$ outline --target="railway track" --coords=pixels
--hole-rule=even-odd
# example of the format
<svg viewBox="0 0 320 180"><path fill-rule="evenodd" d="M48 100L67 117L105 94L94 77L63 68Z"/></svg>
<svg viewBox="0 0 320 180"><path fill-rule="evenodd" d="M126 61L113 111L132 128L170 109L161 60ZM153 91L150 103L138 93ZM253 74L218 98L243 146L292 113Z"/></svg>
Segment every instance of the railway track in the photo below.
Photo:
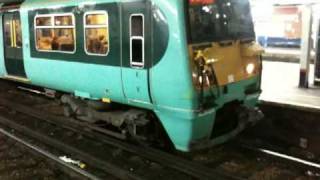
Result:
<svg viewBox="0 0 320 180"><path fill-rule="evenodd" d="M84 159L87 163L95 165L99 164L99 167L101 167L114 176L121 179L150 179L150 176L143 178L146 175L142 171L140 176L135 176L140 172L130 172L134 170L134 165L122 168L116 166L110 163L106 163L106 161L114 161L114 159L101 155L107 152L92 152L92 155L79 151L84 147L76 147L84 144L88 144L95 149L99 148L109 151L106 149L112 149L110 154L114 154L117 151L126 151L120 155L133 156L127 154L132 154L150 163L154 162L164 170L160 176L166 177L169 171L170 176L177 176L186 179L241 179L236 177L230 176L214 170L192 162L152 148L141 147L123 142L109 137L102 134L103 130L96 127L88 126L88 124L79 122L68 118L54 116L50 114L46 114L33 108L1 98L0 104L8 109L1 112L0 123L2 126L6 126L24 135L30 136L35 139L42 142L46 142L46 145L53 146L58 149L66 151L73 154L79 159ZM74 142L60 143L67 139L71 139L76 136L77 137L81 136L81 138L77 144L71 144ZM8 113L4 116L2 115L11 110L15 112L13 117ZM65 137L63 132L72 132L70 137ZM18 115L24 120L18 120ZM104 163L102 159L107 159Z"/></svg>
<svg viewBox="0 0 320 180"><path fill-rule="evenodd" d="M43 151L40 152L38 148L29 144L23 143L18 139L12 136L10 132L0 129L0 179L3 180L33 179L45 179L49 180L60 179L64 180L73 179L88 179L78 173L76 174L72 172L68 171L68 169L62 162L58 163L52 159L49 154Z"/></svg>
<svg viewBox="0 0 320 180"><path fill-rule="evenodd" d="M53 102L44 98L32 95L28 97L24 94L17 92L12 93L17 101L13 101L11 97L2 97L1 89L0 92L0 124L9 130L15 128L15 133L23 137L27 136L46 147L53 147L57 151L59 155L66 154L75 159L81 160L87 165L86 172L90 172L104 176L111 176L117 179L259 179L265 172L273 174L281 170L288 177L301 177L309 179L305 174L305 169L300 169L274 158L270 158L257 152L246 150L237 146L233 142L227 145L218 147L206 152L198 152L183 158L178 156L167 153L161 150L133 145L110 137L105 135L102 128L97 127L68 118L55 115L48 111L54 111L52 107L47 106L46 102ZM243 168L239 168L242 164L246 166ZM41 102L36 102L39 97ZM287 169L292 169L288 173ZM272 164L271 168L268 164Z"/></svg>
<svg viewBox="0 0 320 180"><path fill-rule="evenodd" d="M94 175L87 172L81 169L71 165L65 162L58 157L49 152L46 151L36 146L31 144L24 140L18 137L13 133L10 132L10 131L0 128L0 133L17 142L29 149L35 153L36 151L37 155L41 155L46 158L50 160L56 164L57 165L64 169L65 172L69 172L66 170L70 170L74 171L70 174L76 174L78 180L79 179L91 179L98 180L99 178Z"/></svg>

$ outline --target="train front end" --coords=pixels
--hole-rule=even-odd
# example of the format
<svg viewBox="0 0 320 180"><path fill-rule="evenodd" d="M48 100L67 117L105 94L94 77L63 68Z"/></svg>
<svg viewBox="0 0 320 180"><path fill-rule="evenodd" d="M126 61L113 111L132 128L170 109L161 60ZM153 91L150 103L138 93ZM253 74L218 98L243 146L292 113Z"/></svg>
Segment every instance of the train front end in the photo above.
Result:
<svg viewBox="0 0 320 180"><path fill-rule="evenodd" d="M248 126L254 124L262 118L262 114L256 107L261 90L261 75L262 67L261 56L263 49L255 41L255 36L249 1L247 0L188 0L186 6L186 19L188 39L188 47L194 88L196 96L194 100L198 111L194 121L193 139L190 145L190 150L201 149L223 143L227 141L241 132Z"/></svg>

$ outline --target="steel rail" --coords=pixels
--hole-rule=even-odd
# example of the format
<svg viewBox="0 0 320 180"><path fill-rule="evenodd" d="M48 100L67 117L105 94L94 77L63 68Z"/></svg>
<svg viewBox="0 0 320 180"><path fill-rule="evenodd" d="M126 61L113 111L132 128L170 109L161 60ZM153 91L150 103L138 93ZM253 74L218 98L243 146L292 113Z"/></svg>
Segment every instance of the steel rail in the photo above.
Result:
<svg viewBox="0 0 320 180"><path fill-rule="evenodd" d="M112 146L120 148L125 150L128 152L133 153L150 160L158 163L162 165L176 170L198 179L206 179L237 180L241 180L244 178L235 177L215 170L199 164L193 162L153 148L147 147L141 147L121 141L111 137L103 135L101 131L95 133L94 128L87 127L87 123L82 123L72 119L63 117L57 117L57 116L42 112L26 106L3 99L0 100L0 105L5 106L16 111L33 117L37 119L46 121L53 124L75 131L85 136L90 136Z"/></svg>
<svg viewBox="0 0 320 180"><path fill-rule="evenodd" d="M94 180L100 180L100 178L81 169L67 163L61 160L56 156L38 147L27 142L6 130L2 128L0 128L0 133L12 139L26 147L33 151L34 151L49 159L50 159L55 162L61 166L65 167L72 170L77 173L86 178Z"/></svg>
<svg viewBox="0 0 320 180"><path fill-rule="evenodd" d="M96 168L101 169L117 178L127 180L127 179L138 180L142 180L143 178L133 175L130 171L124 170L114 165L100 160L86 153L74 148L40 133L34 131L22 125L16 123L11 120L4 117L0 116L0 123L3 125L13 129L18 132L26 135L30 137L48 145L48 146L52 146L62 151L70 153L83 158L86 162Z"/></svg>
<svg viewBox="0 0 320 180"><path fill-rule="evenodd" d="M310 168L319 170L320 168L320 162L311 162L311 161L301 157L297 156L297 154L291 154L286 153L286 149L283 148L278 145L272 145L265 141L263 145L258 143L258 145L256 142L249 139L243 139L248 137L242 137L233 144L239 147L248 150L258 153L264 154L270 156L279 158L285 161L293 163L297 165L298 166L302 166L306 168L306 169Z"/></svg>

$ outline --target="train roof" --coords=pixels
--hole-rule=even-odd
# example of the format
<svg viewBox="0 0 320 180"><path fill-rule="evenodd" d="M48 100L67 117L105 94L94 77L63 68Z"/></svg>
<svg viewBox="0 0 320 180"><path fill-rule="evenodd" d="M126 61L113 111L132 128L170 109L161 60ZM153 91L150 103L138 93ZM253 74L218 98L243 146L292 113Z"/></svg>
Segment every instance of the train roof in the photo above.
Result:
<svg viewBox="0 0 320 180"><path fill-rule="evenodd" d="M21 3L25 1L26 0L0 0L0 3L10 4L9 3L11 4L12 3Z"/></svg>
<svg viewBox="0 0 320 180"><path fill-rule="evenodd" d="M112 3L117 2L115 3L127 2L131 2L135 0L0 0L0 11L6 6L16 6L14 5L20 6L21 9L26 10L31 10L47 8L55 8L71 6L80 5L93 5L99 3L107 2ZM158 3L162 3L166 1L162 0L152 0L153 2ZM171 0L165 3L170 3L176 1L180 1L178 0Z"/></svg>
<svg viewBox="0 0 320 180"><path fill-rule="evenodd" d="M23 3L22 8L31 10L34 9L40 9L46 7L54 7L56 8L62 6L70 6L82 4L95 4L101 2L121 2L121 0L12 0L15 1L20 1L20 3ZM11 1L9 0L4 0L7 1ZM2 0L0 0L1 3ZM129 1L131 0L127 0Z"/></svg>

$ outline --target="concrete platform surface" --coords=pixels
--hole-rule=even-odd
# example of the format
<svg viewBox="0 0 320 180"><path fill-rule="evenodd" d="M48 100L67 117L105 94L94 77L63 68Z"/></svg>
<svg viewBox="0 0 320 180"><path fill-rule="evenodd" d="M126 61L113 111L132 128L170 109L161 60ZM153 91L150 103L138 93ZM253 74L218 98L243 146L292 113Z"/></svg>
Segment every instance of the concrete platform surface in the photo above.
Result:
<svg viewBox="0 0 320 180"><path fill-rule="evenodd" d="M313 84L314 65L310 65L310 75L309 79L311 85L309 89L302 89L298 88L300 67L298 63L278 62L274 62L264 61L263 66L262 88L263 92L261 96L260 100L265 103L273 103L286 106L294 106L300 108L306 108L318 110L320 111L320 87L315 87L311 84Z"/></svg>

